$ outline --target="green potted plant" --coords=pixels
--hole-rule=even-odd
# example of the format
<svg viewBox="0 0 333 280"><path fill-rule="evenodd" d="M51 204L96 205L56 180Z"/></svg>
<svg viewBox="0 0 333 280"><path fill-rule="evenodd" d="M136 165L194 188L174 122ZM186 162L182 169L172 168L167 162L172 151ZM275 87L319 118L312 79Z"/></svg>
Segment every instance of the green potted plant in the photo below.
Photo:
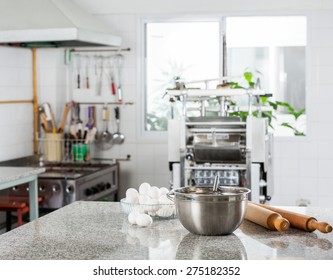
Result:
<svg viewBox="0 0 333 280"><path fill-rule="evenodd" d="M296 122L301 116L305 114L306 110L304 108L300 110L296 110L293 106L286 102L278 101L273 101L269 100L269 97L265 96L261 96L258 100L258 108L261 108L265 106L268 106L273 110L263 111L260 109L254 110L251 114L257 117L264 117L268 118L270 127L273 129L275 128L272 126L272 119L276 119L276 115L280 108L287 110L287 113L293 116ZM253 76L252 72L247 71L242 74L247 84L246 87L241 85L237 82L230 82L230 87L233 88L254 89L257 83L253 81L254 76ZM288 122L283 122L279 125L292 129L295 136L305 136L305 133L296 128L297 127ZM229 115L238 116L243 120L245 120L248 115L248 111L241 111L237 112L234 112Z"/></svg>

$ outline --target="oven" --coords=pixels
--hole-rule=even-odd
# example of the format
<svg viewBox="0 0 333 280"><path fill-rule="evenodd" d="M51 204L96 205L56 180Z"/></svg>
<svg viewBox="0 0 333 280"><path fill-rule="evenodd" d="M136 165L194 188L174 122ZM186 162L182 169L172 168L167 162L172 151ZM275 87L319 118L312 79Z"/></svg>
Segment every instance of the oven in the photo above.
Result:
<svg viewBox="0 0 333 280"><path fill-rule="evenodd" d="M116 201L117 197L119 181L119 163L115 162L110 163L90 162L70 162L66 163L62 162L47 162L44 166L46 170L44 173L38 175L38 196L42 198L40 205L40 209L51 210L57 209L79 200L90 201L97 201L101 200ZM18 196L29 196L29 188L27 184L23 184L6 190L6 192L2 192L1 195Z"/></svg>

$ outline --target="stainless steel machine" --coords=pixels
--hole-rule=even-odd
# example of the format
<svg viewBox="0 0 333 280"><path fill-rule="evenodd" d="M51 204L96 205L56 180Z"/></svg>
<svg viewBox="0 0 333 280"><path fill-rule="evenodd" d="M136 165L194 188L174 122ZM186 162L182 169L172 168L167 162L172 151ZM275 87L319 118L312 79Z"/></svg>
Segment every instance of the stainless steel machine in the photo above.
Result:
<svg viewBox="0 0 333 280"><path fill-rule="evenodd" d="M172 176L172 184L174 188L192 185L201 186L212 185L215 176L219 174L219 186L239 186L251 189L250 199L255 202L265 203L273 193L272 162L272 136L268 129L268 118L259 118L252 116L252 98L256 95L264 94L263 90L247 90L239 89L215 90L182 89L168 91L169 98L172 103L182 103L182 113L180 117L168 120L168 147L169 163ZM230 112L237 110L232 104L232 97L243 96L249 99L248 106L249 115L244 122L237 116L230 116ZM215 116L207 116L209 111L214 112ZM193 107L193 101L200 106ZM209 104L215 104L215 108L211 108ZM194 111L196 111L196 116L191 116Z"/></svg>

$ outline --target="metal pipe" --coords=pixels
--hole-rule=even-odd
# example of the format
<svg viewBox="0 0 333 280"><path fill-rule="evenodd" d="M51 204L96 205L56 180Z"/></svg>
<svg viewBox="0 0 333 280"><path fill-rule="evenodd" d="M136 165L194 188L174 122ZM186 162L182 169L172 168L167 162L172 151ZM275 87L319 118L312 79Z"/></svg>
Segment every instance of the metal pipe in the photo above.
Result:
<svg viewBox="0 0 333 280"><path fill-rule="evenodd" d="M34 136L33 134L34 144L34 153L35 155L38 154L38 116L39 112L38 107L38 103L37 84L37 65L36 60L37 54L36 56L37 49L32 47L33 72L33 77L32 75L33 81L33 130Z"/></svg>
<svg viewBox="0 0 333 280"><path fill-rule="evenodd" d="M122 102L124 103L116 102L77 102L75 103L86 105L96 104L99 105L134 105L134 102Z"/></svg>
<svg viewBox="0 0 333 280"><path fill-rule="evenodd" d="M33 100L6 100L4 101L0 101L0 104L10 104L25 103L33 103Z"/></svg>
<svg viewBox="0 0 333 280"><path fill-rule="evenodd" d="M129 51L132 49L128 48L122 48L112 49L108 48L110 49L70 49L70 52L107 52L114 51L118 52L125 51Z"/></svg>

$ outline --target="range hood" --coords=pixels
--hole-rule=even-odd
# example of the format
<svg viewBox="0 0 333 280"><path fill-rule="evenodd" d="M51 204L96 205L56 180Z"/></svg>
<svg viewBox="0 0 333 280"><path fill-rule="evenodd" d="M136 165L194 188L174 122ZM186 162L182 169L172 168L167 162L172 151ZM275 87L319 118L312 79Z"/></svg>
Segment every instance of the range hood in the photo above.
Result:
<svg viewBox="0 0 333 280"><path fill-rule="evenodd" d="M117 47L121 45L121 37L112 34L110 27L104 24L83 10L70 0L0 0L0 44L27 47L81 47L110 46Z"/></svg>

